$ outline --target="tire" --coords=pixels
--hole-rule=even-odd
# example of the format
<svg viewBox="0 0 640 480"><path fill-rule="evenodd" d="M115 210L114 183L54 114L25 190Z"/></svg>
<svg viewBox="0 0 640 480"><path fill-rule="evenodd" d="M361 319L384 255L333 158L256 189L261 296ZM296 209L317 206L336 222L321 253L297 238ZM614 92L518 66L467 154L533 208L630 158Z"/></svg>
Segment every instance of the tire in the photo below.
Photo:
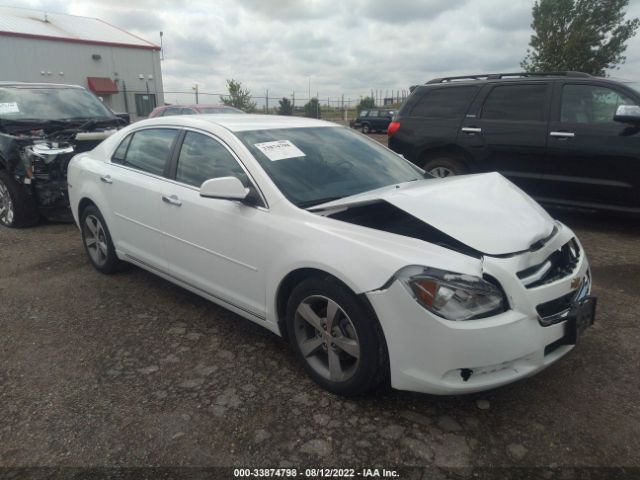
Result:
<svg viewBox="0 0 640 480"><path fill-rule="evenodd" d="M371 128L370 125L365 123L365 124L362 125L362 133L365 134L369 134L371 132Z"/></svg>
<svg viewBox="0 0 640 480"><path fill-rule="evenodd" d="M18 228L36 225L39 221L39 215L35 199L29 195L19 183L5 170L0 170L0 224L12 228Z"/></svg>
<svg viewBox="0 0 640 480"><path fill-rule="evenodd" d="M117 257L112 239L106 223L102 215L97 207L93 205L89 205L81 212L80 223L84 248L88 258L92 265L99 271L106 274L110 274L114 273L118 270L122 263Z"/></svg>
<svg viewBox="0 0 640 480"><path fill-rule="evenodd" d="M389 374L388 355L383 333L375 314L368 308L347 288L330 277L325 278L309 278L298 285L292 292L288 302L286 318L288 338L297 356L312 379L328 391L341 395L355 395L364 393L388 382ZM331 305L335 315L327 315ZM333 322L333 329L327 327Z"/></svg>
<svg viewBox="0 0 640 480"><path fill-rule="evenodd" d="M440 177L440 178L465 174L468 170L462 161L454 158L445 157L438 158L427 160L422 168L429 173L436 177Z"/></svg>

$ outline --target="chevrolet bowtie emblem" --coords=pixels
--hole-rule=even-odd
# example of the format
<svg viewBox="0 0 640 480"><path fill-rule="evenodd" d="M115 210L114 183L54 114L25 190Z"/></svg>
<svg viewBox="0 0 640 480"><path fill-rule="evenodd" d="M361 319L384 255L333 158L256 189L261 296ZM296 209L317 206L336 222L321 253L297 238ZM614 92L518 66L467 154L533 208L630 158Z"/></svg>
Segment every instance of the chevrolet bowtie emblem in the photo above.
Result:
<svg viewBox="0 0 640 480"><path fill-rule="evenodd" d="M579 287L581 283L581 279L580 277L576 277L571 280L571 289L575 289Z"/></svg>

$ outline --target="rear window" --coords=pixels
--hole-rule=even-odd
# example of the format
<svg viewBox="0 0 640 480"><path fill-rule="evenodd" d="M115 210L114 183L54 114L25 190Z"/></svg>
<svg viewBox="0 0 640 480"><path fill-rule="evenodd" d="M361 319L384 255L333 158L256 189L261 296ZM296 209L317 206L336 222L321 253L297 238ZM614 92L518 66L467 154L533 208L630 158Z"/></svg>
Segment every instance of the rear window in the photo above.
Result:
<svg viewBox="0 0 640 480"><path fill-rule="evenodd" d="M489 94L484 104L482 111L482 118L492 120L525 121L543 121L546 102L546 98L547 84L537 84L535 85L511 85L495 87Z"/></svg>
<svg viewBox="0 0 640 480"><path fill-rule="evenodd" d="M178 131L174 129L165 129L149 129L138 131L126 138L117 149L112 158L112 162L153 174L158 175L162 175Z"/></svg>
<svg viewBox="0 0 640 480"><path fill-rule="evenodd" d="M471 101L477 92L478 88L474 86L468 86L464 87L449 87L432 89L428 89L417 102L409 114L415 116L435 118L446 118L459 117L465 114Z"/></svg>

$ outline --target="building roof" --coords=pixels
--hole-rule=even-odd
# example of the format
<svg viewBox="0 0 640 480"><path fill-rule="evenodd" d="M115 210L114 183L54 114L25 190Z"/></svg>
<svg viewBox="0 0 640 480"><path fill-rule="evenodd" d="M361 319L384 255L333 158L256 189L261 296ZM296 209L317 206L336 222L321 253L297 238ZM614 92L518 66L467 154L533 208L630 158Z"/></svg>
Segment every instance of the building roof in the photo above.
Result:
<svg viewBox="0 0 640 480"><path fill-rule="evenodd" d="M84 17L57 13L51 13L38 10L0 6L0 35L32 38L81 43L159 50L160 47L137 36L123 30L97 18Z"/></svg>

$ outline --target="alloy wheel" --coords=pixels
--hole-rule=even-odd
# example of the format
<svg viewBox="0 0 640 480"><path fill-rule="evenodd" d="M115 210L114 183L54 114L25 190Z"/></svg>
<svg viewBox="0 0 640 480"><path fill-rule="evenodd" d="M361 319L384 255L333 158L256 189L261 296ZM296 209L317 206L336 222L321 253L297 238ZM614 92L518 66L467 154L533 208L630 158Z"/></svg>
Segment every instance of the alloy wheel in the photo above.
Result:
<svg viewBox="0 0 640 480"><path fill-rule="evenodd" d="M8 189L4 183L0 180L0 222L6 225L10 225L13 223L14 215L14 209L12 200Z"/></svg>
<svg viewBox="0 0 640 480"><path fill-rule="evenodd" d="M91 258L96 265L102 267L107 263L108 251L107 238L102 224L99 218L94 215L87 215L83 226L85 246Z"/></svg>
<svg viewBox="0 0 640 480"><path fill-rule="evenodd" d="M356 372L359 364L361 352L360 345L354 325L344 310L334 301L324 296L314 295L306 298L299 304L296 310L294 319L295 339L300 350L307 363L316 373L329 380L336 382L343 382L349 380Z"/></svg>
<svg viewBox="0 0 640 480"><path fill-rule="evenodd" d="M436 177L442 178L451 176L455 176L455 173L450 169L449 168L440 166L441 167L436 167L430 170L429 171L430 174Z"/></svg>

